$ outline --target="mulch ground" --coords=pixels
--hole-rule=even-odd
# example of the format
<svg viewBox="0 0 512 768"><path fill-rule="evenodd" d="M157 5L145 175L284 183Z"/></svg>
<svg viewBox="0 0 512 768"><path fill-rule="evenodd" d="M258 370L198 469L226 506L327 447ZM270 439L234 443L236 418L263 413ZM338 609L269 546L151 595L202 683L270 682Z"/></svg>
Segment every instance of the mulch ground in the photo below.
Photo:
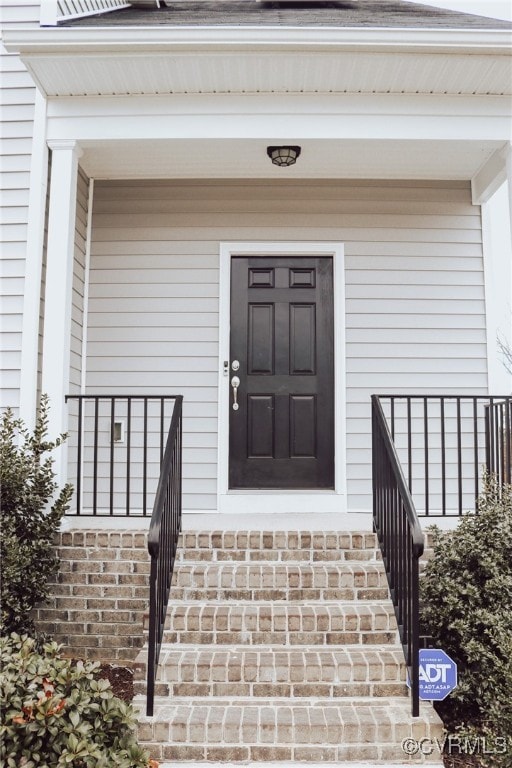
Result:
<svg viewBox="0 0 512 768"><path fill-rule="evenodd" d="M133 674L133 670L128 667L109 664L102 664L98 673L98 677L109 680L113 691L114 695L126 702L131 702L134 696Z"/></svg>
<svg viewBox="0 0 512 768"><path fill-rule="evenodd" d="M481 764L475 756L467 755L456 755L458 756L443 755L443 760L445 768L480 768Z"/></svg>

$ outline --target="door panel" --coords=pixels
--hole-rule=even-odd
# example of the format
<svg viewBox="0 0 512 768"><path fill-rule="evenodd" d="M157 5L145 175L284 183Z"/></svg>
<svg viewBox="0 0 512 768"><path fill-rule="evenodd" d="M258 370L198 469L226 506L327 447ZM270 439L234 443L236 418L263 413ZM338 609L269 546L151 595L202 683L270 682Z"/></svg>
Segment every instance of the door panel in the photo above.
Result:
<svg viewBox="0 0 512 768"><path fill-rule="evenodd" d="M333 348L333 278L332 259L328 257L253 257L232 258L231 305L231 361L238 360L240 385L237 392L238 410L233 410L234 395L230 388L230 437L229 484L231 489L318 489L334 487L334 371Z"/></svg>

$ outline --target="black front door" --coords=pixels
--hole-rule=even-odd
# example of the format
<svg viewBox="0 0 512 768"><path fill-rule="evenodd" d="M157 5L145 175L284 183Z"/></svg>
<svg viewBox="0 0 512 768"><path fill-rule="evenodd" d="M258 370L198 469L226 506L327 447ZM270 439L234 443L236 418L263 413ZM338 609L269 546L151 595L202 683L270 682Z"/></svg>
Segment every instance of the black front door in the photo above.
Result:
<svg viewBox="0 0 512 768"><path fill-rule="evenodd" d="M331 257L253 257L233 257L231 270L230 427L229 487L234 489L334 489L334 398L333 265ZM240 383L235 393L236 376Z"/></svg>

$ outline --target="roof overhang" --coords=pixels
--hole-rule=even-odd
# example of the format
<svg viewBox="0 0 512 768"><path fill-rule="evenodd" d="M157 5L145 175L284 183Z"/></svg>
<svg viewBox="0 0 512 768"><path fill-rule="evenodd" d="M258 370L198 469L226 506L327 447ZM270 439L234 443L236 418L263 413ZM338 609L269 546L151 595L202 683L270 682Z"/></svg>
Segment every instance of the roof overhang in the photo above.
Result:
<svg viewBox="0 0 512 768"><path fill-rule="evenodd" d="M512 32L508 30L345 28L292 27L165 26L161 27L71 27L5 30L3 43L10 52L18 52L42 93L47 97L133 94L286 92L482 94L509 95L512 89Z"/></svg>
<svg viewBox="0 0 512 768"><path fill-rule="evenodd" d="M233 177L260 178L284 174L267 162L266 144L297 143L304 147L299 163L286 173L287 177L451 179L479 179L479 187L489 189L497 175L494 166L501 168L511 137L512 34L509 30L437 29L234 27L66 27L47 29L9 29L3 41L10 52L18 52L48 101L46 134L49 141L77 141L84 151L81 164L94 178L158 177Z"/></svg>

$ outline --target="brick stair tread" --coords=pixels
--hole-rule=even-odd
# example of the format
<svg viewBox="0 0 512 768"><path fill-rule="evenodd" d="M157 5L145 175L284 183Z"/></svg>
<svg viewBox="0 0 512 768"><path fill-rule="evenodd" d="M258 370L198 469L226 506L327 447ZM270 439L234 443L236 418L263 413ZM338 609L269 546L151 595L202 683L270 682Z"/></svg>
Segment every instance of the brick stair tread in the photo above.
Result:
<svg viewBox="0 0 512 768"><path fill-rule="evenodd" d="M315 746L332 744L369 743L400 745L403 739L421 733L426 737L440 736L442 731L440 720L432 708L422 703L419 718L411 718L410 701L407 697L394 697L374 699L353 697L350 701L291 698L267 698L247 697L217 698L207 701L196 698L180 698L178 702L156 697L153 718L139 716L139 737L143 742L152 743L237 745L242 744L283 745L298 744Z"/></svg>
<svg viewBox="0 0 512 768"><path fill-rule="evenodd" d="M388 596L386 576L381 562L329 563L262 563L256 564L234 563L178 564L173 574L171 599L222 599L228 601L237 600L317 600L384 599Z"/></svg>
<svg viewBox="0 0 512 768"><path fill-rule="evenodd" d="M264 574L275 573L291 575L312 574L323 574L372 573L385 574L384 567L382 561L362 561L345 561L309 562L296 561L288 562L261 561L257 562L239 562L235 561L221 562L180 562L175 565L174 574L183 574L187 573L206 574L213 573Z"/></svg>
<svg viewBox="0 0 512 768"><path fill-rule="evenodd" d="M310 550L315 551L323 550L332 552L348 550L376 550L377 542L375 534L363 531L352 531L348 532L332 531L315 532L305 531L199 531L188 531L180 535L179 546L180 551L195 550L230 551L244 550L263 551L284 551L293 552Z"/></svg>
<svg viewBox="0 0 512 768"><path fill-rule="evenodd" d="M354 630L360 626L368 631L372 629L379 630L396 628L394 609L388 598L387 600L373 601L367 600L364 604L356 603L352 600L344 601L296 601L271 605L266 601L245 601L234 604L210 601L199 604L194 600L171 600L168 607L166 619L166 629L208 631L215 629L215 621L233 631L262 631L270 629L277 622L276 631L329 631Z"/></svg>
<svg viewBox="0 0 512 768"><path fill-rule="evenodd" d="M225 600L173 600L169 603L164 628L164 643L190 644L253 645L271 644L296 646L303 645L327 645L359 643L368 644L395 643L397 627L394 611L389 599L379 601L368 599L363 604L352 600L331 602L323 601L284 601L271 603L256 600L229 602Z"/></svg>
<svg viewBox="0 0 512 768"><path fill-rule="evenodd" d="M370 666L380 664L392 664L401 666L405 664L402 649L398 644L367 647L363 648L359 645L345 645L334 648L320 649L305 647L300 648L277 646L267 646L263 649L237 645L221 647L215 646L207 646L183 645L178 648L172 644L164 644L161 649L160 656L160 664L174 663L178 660L192 664L199 660L206 663L209 658L217 662L224 660L226 664L240 656L241 662L258 661L261 665L265 662L271 663L275 666L276 662L296 665L303 663L327 666L341 666L345 664L356 664Z"/></svg>
<svg viewBox="0 0 512 768"><path fill-rule="evenodd" d="M323 697L372 696L381 697L406 695L405 664L400 646L374 647L369 651L358 646L348 646L331 650L314 651L306 648L296 649L270 647L255 651L242 647L183 647L163 646L160 655L157 690L160 695L180 696L222 696ZM145 691L145 665L139 664L136 676L136 691Z"/></svg>

